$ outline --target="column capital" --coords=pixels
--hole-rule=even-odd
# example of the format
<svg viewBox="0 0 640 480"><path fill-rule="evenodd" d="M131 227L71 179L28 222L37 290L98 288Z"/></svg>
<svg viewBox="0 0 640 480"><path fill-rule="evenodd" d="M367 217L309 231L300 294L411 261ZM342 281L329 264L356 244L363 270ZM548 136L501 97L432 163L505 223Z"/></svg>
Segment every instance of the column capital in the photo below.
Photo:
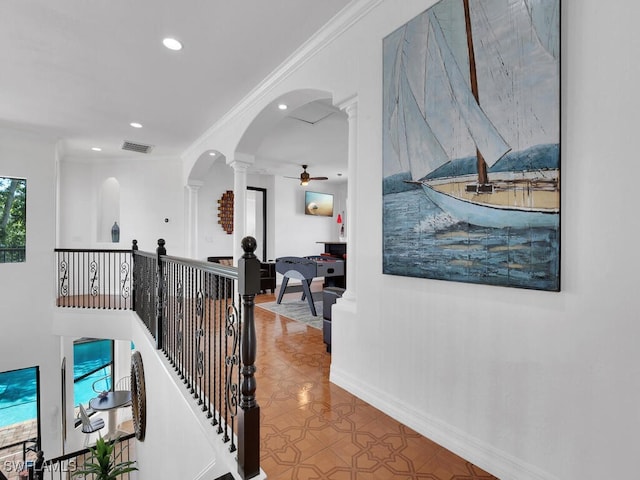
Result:
<svg viewBox="0 0 640 480"><path fill-rule="evenodd" d="M236 171L245 171L251 166L255 163L255 157L256 156L240 152L236 152L233 159L228 161L227 164L232 167Z"/></svg>
<svg viewBox="0 0 640 480"><path fill-rule="evenodd" d="M192 191L196 191L200 189L204 184L204 182L203 181L193 180L189 180L187 184L187 188Z"/></svg>
<svg viewBox="0 0 640 480"><path fill-rule="evenodd" d="M337 104L339 109L345 111L350 118L357 114L358 98L357 94L355 94L343 100Z"/></svg>

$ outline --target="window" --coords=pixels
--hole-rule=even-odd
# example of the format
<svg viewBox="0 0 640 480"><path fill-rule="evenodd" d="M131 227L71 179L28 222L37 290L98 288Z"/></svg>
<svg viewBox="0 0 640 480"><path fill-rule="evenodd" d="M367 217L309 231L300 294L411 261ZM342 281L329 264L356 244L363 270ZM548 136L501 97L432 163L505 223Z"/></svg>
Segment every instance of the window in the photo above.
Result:
<svg viewBox="0 0 640 480"><path fill-rule="evenodd" d="M74 405L82 404L86 407L91 399L97 395L93 385L99 391L106 390L110 390L112 386L112 379L111 374L113 370L113 340L83 338L74 342Z"/></svg>
<svg viewBox="0 0 640 480"><path fill-rule="evenodd" d="M25 262L26 230L26 180L6 177L0 177L0 263L17 262Z"/></svg>
<svg viewBox="0 0 640 480"><path fill-rule="evenodd" d="M9 464L14 469L18 469L18 465L22 465L25 460L34 458L35 454L26 449L38 450L40 443L39 398L39 367L31 367L22 369L3 372L0 373L0 436L5 440L0 447L0 458L3 462L2 466L5 470Z"/></svg>
<svg viewBox="0 0 640 480"><path fill-rule="evenodd" d="M0 373L0 429L15 424L37 419L37 367L23 369L4 372Z"/></svg>

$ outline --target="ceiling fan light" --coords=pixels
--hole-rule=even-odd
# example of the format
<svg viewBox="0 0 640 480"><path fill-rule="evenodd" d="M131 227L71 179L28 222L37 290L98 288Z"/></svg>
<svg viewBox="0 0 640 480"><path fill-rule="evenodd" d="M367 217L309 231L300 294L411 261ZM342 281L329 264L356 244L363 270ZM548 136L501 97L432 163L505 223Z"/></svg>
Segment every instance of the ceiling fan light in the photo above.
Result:
<svg viewBox="0 0 640 480"><path fill-rule="evenodd" d="M309 182L309 181L305 179L306 180L301 180L300 185L303 186L307 186Z"/></svg>

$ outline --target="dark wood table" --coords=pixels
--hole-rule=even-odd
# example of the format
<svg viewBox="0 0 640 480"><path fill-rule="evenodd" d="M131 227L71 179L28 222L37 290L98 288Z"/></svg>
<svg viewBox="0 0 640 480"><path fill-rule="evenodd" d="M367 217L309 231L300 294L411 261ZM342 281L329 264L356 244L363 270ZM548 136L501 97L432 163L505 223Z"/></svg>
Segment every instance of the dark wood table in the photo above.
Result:
<svg viewBox="0 0 640 480"><path fill-rule="evenodd" d="M116 409L124 407L131 403L131 391L126 391L118 390L116 391L112 391L104 392L97 397L90 400L89 404L90 408L96 411L108 411L109 415L109 421L107 437L112 438L118 433L116 430Z"/></svg>

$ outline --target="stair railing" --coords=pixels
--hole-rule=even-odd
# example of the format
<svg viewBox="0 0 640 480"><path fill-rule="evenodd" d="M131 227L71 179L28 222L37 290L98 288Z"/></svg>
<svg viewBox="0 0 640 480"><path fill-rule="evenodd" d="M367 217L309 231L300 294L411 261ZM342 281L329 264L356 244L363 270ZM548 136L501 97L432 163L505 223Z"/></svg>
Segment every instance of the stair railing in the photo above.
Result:
<svg viewBox="0 0 640 480"><path fill-rule="evenodd" d="M120 309L133 309L154 338L157 348L163 352L190 393L232 452L238 451L238 471L244 480L259 475L260 434L259 407L256 401L256 335L254 314L255 296L260 290L260 263L255 255L256 241L252 236L242 240L243 255L237 267L168 256L164 239L160 239L155 253L140 251L134 239L131 250L94 250L56 249L58 270L58 292L57 305L61 307Z"/></svg>
<svg viewBox="0 0 640 480"><path fill-rule="evenodd" d="M242 240L243 255L236 267L169 256L163 239L158 240L158 247L155 255L133 249L133 307L156 341L156 347L163 352L179 377L225 443L229 443L229 450L238 452L238 471L244 480L260 474L260 410L256 400L255 360L256 356L256 336L254 312L256 294L260 292L260 263L255 255L256 241L251 236Z"/></svg>

